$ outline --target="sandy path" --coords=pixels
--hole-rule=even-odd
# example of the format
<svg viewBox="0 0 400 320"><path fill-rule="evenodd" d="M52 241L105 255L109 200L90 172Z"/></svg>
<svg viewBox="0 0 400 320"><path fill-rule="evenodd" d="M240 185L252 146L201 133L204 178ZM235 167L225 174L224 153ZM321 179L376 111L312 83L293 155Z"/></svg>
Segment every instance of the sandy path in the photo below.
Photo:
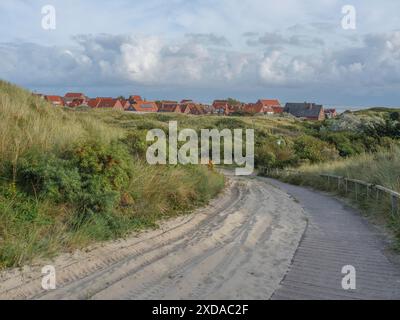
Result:
<svg viewBox="0 0 400 320"><path fill-rule="evenodd" d="M286 272L306 226L306 221L302 208L287 194L257 178L240 178L232 176L228 178L228 186L222 194L207 206L189 215L162 222L160 229L140 233L125 240L116 241L93 247L86 251L62 255L54 261L18 270L7 271L1 274L0 299L24 299L28 298L43 299L269 299L279 284ZM57 290L45 291L41 288L41 267L47 263L55 266L57 274Z"/></svg>

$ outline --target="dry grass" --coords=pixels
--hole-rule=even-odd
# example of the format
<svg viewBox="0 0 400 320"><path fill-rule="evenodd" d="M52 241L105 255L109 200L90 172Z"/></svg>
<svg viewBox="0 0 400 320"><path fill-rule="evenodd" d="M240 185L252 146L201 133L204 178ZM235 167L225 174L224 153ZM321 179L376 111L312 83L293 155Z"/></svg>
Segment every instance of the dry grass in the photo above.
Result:
<svg viewBox="0 0 400 320"><path fill-rule="evenodd" d="M76 112L54 106L22 89L0 80L0 267L20 266L30 262L33 258L54 256L62 251L83 247L93 242L121 237L135 230L150 227L156 227L159 219L189 212L197 206L203 205L224 187L224 177L201 166L150 166L141 158L133 155L121 169L129 168L129 182L124 190L113 190L125 198L129 205L118 204L108 212L94 212L84 223L76 224L76 217L81 214L74 203L54 201L44 194L39 195L25 192L20 180L16 181L21 160L33 150L45 156L49 166L51 157L60 157L78 143L86 147L93 139L107 146L116 142L122 147L126 147L120 139L125 137L132 129L129 124L125 125L126 113L114 111L88 111ZM146 125L139 116L136 123ZM149 118L147 126L151 126L155 123Z"/></svg>
<svg viewBox="0 0 400 320"><path fill-rule="evenodd" d="M2 81L0 81L0 149L1 159L0 164L10 161L15 164L23 153L33 148L36 148L43 151L55 150L59 150L77 141L95 137L104 141L110 141L122 135L122 131L108 126L92 117L77 114L55 108L43 100L18 87Z"/></svg>

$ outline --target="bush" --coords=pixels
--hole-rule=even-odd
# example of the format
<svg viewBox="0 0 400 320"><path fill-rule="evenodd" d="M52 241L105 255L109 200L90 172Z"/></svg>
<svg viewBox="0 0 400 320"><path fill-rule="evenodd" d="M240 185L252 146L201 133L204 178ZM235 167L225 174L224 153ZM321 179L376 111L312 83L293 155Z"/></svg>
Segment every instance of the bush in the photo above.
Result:
<svg viewBox="0 0 400 320"><path fill-rule="evenodd" d="M123 145L116 143L107 145L96 142L80 144L67 151L59 158L53 154L48 153L30 152L20 160L18 167L18 183L20 188L32 196L49 199L57 203L66 203L77 208L77 212L83 217L88 214L99 213L110 213L118 204L122 193L128 184L132 171L130 163L129 153Z"/></svg>
<svg viewBox="0 0 400 320"><path fill-rule="evenodd" d="M142 131L132 131L128 133L128 134L122 141L127 147L131 155L138 157L144 157L146 154L146 152L148 144L146 141L146 132Z"/></svg>
<svg viewBox="0 0 400 320"><path fill-rule="evenodd" d="M325 142L311 136L304 135L299 137L294 140L294 149L296 154L299 159L308 160L312 163L315 163L329 160L333 160L338 157L337 151L332 146Z"/></svg>

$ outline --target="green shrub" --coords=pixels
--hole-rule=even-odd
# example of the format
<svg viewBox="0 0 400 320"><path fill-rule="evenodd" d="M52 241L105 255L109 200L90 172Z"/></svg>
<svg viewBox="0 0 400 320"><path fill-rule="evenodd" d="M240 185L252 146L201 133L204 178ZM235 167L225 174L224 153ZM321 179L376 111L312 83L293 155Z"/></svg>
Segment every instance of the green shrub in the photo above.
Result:
<svg viewBox="0 0 400 320"><path fill-rule="evenodd" d="M312 163L315 163L330 160L334 160L337 156L337 151L332 146L325 142L311 136L302 135L294 140L294 148L295 152L299 159L308 160Z"/></svg>
<svg viewBox="0 0 400 320"><path fill-rule="evenodd" d="M20 160L18 167L18 185L29 194L36 197L50 199L57 203L66 203L76 207L81 217L95 213L109 213L119 204L121 193L128 184L132 173L131 159L125 146L119 143L112 143L108 145L97 142L80 144L65 152L61 158L49 153L30 152Z"/></svg>

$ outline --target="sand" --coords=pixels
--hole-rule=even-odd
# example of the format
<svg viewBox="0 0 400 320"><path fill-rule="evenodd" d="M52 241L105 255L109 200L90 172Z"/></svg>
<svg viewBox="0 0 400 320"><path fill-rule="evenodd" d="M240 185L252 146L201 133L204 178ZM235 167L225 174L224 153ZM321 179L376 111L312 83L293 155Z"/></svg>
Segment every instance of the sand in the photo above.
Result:
<svg viewBox="0 0 400 320"><path fill-rule="evenodd" d="M306 221L303 208L286 193L255 177L235 177L226 172L228 181L225 190L207 206L187 215L161 222L159 229L136 233L126 239L99 244L72 254L63 254L52 261L41 261L23 268L4 271L0 275L0 299L7 299L261 299L269 299L279 285L287 271L306 226ZM42 279L41 268L47 264L55 265L57 289L49 291L43 290L41 286Z"/></svg>

